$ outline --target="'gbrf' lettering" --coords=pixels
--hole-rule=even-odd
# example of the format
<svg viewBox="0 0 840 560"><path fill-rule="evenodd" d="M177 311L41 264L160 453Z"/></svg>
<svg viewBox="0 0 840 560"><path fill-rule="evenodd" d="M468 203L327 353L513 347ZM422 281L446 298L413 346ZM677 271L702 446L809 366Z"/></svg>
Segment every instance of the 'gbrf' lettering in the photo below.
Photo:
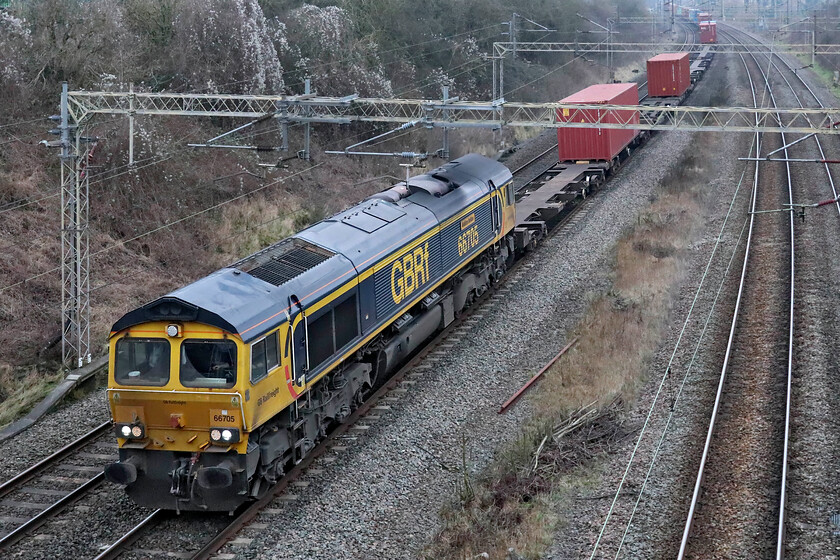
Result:
<svg viewBox="0 0 840 560"><path fill-rule="evenodd" d="M429 280L429 248L427 242L402 256L393 263L391 271L391 285L393 301L398 304Z"/></svg>

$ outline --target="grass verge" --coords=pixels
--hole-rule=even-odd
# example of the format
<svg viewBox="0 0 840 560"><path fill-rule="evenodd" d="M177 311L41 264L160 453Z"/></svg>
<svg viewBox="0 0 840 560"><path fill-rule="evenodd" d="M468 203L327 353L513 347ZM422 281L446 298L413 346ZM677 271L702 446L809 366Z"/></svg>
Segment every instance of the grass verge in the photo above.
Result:
<svg viewBox="0 0 840 560"><path fill-rule="evenodd" d="M0 429L25 414L48 394L64 376L60 371L46 373L33 369L20 373L8 367L3 367L0 371L0 386L6 394L0 394L0 400L2 404L0 408Z"/></svg>
<svg viewBox="0 0 840 560"><path fill-rule="evenodd" d="M705 156L715 141L714 135L699 135L658 185L654 202L638 216L637 223L614 247L615 257L611 290L591 296L589 306L576 328L564 338L579 337L578 343L547 372L532 397L535 412L518 437L498 454L490 466L472 479L465 473L457 491L458 499L445 506L441 513L442 528L424 552L426 558L539 558L552 541L556 531L568 522L560 512L569 510L562 505L598 480L600 460L636 430L623 420L625 404L633 402L646 376L651 359L661 344L677 292L684 279L689 248L701 230L705 204L714 197L706 179L711 161ZM559 349L565 340L556 340ZM465 461L463 473L469 472Z"/></svg>
<svg viewBox="0 0 840 560"><path fill-rule="evenodd" d="M840 91L840 87L834 80L834 71L822 64L818 58L811 68L821 82L830 89L832 93L836 95ZM795 57L807 67L812 64L810 55L798 55Z"/></svg>

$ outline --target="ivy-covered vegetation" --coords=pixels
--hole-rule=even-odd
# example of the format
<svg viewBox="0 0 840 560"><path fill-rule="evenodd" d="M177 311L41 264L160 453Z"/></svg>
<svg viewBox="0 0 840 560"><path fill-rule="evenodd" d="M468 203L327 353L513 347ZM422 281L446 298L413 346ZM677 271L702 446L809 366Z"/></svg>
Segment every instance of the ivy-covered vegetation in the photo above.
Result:
<svg viewBox="0 0 840 560"><path fill-rule="evenodd" d="M485 57L494 41L508 40L506 23L515 11L521 14L517 27L518 40L539 40L548 37L527 19L554 30L550 38L569 38L588 25L575 16L578 11L603 21L618 9L627 16L644 14L639 0L593 3L578 0L522 0L513 4L499 0L429 0L421 3L407 0L351 0L307 3L293 0L15 0L0 16L0 75L5 100L14 101L13 112L27 111L32 103L52 101L58 81L69 81L74 88L118 88L131 82L151 90L245 93L301 93L304 79L309 77L321 95L357 93L363 96L437 96L441 84L451 83L454 94L476 99L490 94L490 75Z"/></svg>

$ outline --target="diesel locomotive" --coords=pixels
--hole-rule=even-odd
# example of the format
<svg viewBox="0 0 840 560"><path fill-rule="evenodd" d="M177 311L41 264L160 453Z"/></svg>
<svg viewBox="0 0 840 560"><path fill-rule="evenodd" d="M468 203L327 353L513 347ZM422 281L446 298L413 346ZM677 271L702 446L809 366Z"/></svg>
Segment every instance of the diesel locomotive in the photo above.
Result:
<svg viewBox="0 0 840 560"><path fill-rule="evenodd" d="M503 274L513 259L515 210L512 174L502 163L477 155L467 155L395 186L244 259L124 315L114 324L110 336L108 400L119 444L119 461L105 467L106 478L125 487L129 497L142 506L183 511L232 511L247 500L261 496L289 467L300 461L333 424L342 422L366 396L427 338L444 327Z"/></svg>

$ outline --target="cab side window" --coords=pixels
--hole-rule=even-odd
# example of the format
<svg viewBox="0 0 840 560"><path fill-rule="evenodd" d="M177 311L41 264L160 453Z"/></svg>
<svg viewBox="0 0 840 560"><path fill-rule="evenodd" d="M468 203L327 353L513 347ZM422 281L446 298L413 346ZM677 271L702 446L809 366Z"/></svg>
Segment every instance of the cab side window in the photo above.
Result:
<svg viewBox="0 0 840 560"><path fill-rule="evenodd" d="M277 332L273 332L264 338L251 344L251 382L255 382L263 378L279 365L278 340Z"/></svg>
<svg viewBox="0 0 840 560"><path fill-rule="evenodd" d="M507 205L514 205L514 194L513 187L512 183L508 183L504 188L505 189L506 199Z"/></svg>

